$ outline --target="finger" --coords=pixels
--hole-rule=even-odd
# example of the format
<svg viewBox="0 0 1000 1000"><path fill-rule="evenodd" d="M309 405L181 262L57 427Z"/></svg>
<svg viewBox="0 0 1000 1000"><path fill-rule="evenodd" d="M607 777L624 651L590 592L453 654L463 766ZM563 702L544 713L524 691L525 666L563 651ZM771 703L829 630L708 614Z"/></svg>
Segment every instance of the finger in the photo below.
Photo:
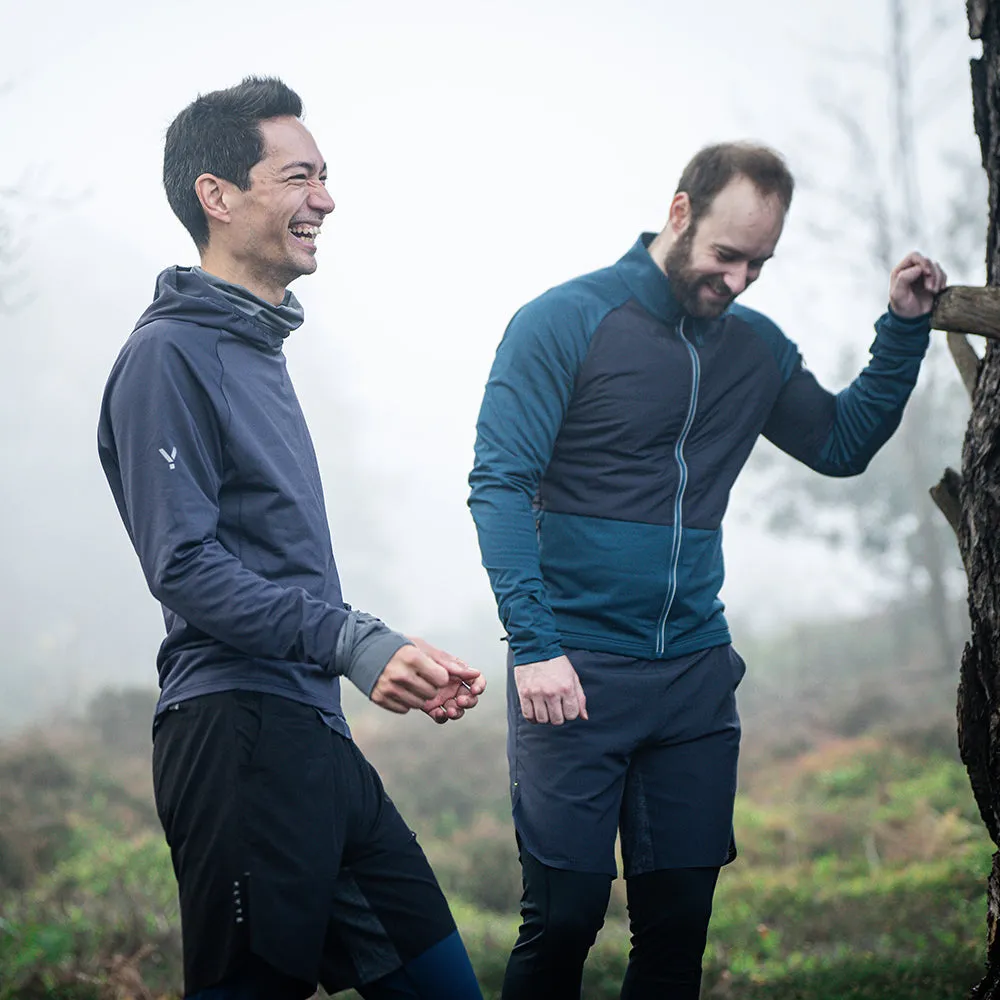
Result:
<svg viewBox="0 0 1000 1000"><path fill-rule="evenodd" d="M456 696L456 704L464 710L467 709L474 708L478 703L478 699L476 696L461 690Z"/></svg>
<svg viewBox="0 0 1000 1000"><path fill-rule="evenodd" d="M914 263L910 265L902 268L897 271L897 279L906 284L913 284L924 272L923 266L919 263Z"/></svg>
<svg viewBox="0 0 1000 1000"><path fill-rule="evenodd" d="M561 703L563 717L567 722L576 720L580 714L578 701L575 688L575 685L572 693L563 697Z"/></svg>
<svg viewBox="0 0 1000 1000"><path fill-rule="evenodd" d="M416 699L417 703L411 707L420 707L425 702L433 699L438 692L438 687L414 673L405 673L388 679L394 696L409 703Z"/></svg>
<svg viewBox="0 0 1000 1000"><path fill-rule="evenodd" d="M522 714L526 721L531 722L535 722L534 706L531 700L521 697L520 700Z"/></svg>
<svg viewBox="0 0 1000 1000"><path fill-rule="evenodd" d="M581 683L577 674L575 677L575 684L580 717L585 720L589 719L586 706L586 697Z"/></svg>
<svg viewBox="0 0 1000 1000"><path fill-rule="evenodd" d="M545 699L542 697L532 698L533 714L533 718L536 723L545 724L549 722L549 715Z"/></svg>
<svg viewBox="0 0 1000 1000"><path fill-rule="evenodd" d="M457 704L455 697L450 697L443 701L440 706L436 706L450 718L457 718L460 710Z"/></svg>
<svg viewBox="0 0 1000 1000"><path fill-rule="evenodd" d="M456 669L468 668L468 664L464 661L450 653L433 647L424 647L422 651L437 663L450 671Z"/></svg>
<svg viewBox="0 0 1000 1000"><path fill-rule="evenodd" d="M463 688L459 693L464 693L468 696L477 697L485 691L487 684L485 677L480 676L470 681L463 681Z"/></svg>
<svg viewBox="0 0 1000 1000"><path fill-rule="evenodd" d="M442 707L438 707L425 712L436 723L440 725L449 721L449 717Z"/></svg>
<svg viewBox="0 0 1000 1000"><path fill-rule="evenodd" d="M560 695L555 695L546 700L546 706L550 723L554 725L562 725L565 720L563 709L563 699Z"/></svg>
<svg viewBox="0 0 1000 1000"><path fill-rule="evenodd" d="M413 671L424 681L430 684L436 689L446 686L449 680L449 669L436 662L429 656L420 651L416 651L411 662Z"/></svg>

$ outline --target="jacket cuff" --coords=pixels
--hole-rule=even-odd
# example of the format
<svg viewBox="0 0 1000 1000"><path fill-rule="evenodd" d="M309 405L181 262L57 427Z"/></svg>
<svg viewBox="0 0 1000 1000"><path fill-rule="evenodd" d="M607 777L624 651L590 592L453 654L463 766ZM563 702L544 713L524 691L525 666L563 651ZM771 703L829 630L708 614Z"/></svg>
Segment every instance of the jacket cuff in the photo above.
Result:
<svg viewBox="0 0 1000 1000"><path fill-rule="evenodd" d="M897 356L920 358L926 353L930 340L930 314L909 318L899 316L890 309L879 318L875 325L876 337L870 349L872 354L887 353Z"/></svg>
<svg viewBox="0 0 1000 1000"><path fill-rule="evenodd" d="M550 660L564 655L564 649L559 644L546 648L513 649L512 666L517 666Z"/></svg>
<svg viewBox="0 0 1000 1000"><path fill-rule="evenodd" d="M413 644L407 637L390 629L376 617L352 609L338 636L337 646L332 672L346 677L368 697L391 658L401 647Z"/></svg>

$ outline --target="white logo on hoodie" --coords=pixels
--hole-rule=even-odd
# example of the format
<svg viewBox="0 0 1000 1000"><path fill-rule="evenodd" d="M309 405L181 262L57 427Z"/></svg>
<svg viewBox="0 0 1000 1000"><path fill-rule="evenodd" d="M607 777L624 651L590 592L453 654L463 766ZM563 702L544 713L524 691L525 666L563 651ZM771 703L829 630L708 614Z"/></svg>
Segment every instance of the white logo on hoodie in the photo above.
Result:
<svg viewBox="0 0 1000 1000"><path fill-rule="evenodd" d="M177 450L174 446L169 454L164 448L159 448L159 453L168 464L172 471L175 467L175 462L177 454Z"/></svg>

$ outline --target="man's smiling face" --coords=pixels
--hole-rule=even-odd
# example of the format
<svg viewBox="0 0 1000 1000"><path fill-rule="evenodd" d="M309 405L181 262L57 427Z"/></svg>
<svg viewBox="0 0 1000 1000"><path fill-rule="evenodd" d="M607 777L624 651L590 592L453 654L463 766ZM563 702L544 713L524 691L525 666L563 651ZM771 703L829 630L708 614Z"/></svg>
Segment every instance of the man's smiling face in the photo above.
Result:
<svg viewBox="0 0 1000 1000"><path fill-rule="evenodd" d="M678 300L691 315L710 318L721 315L737 296L758 278L765 263L773 254L782 230L784 213L777 197L762 195L748 178L738 175L718 193L705 214L696 222L690 222L666 255L664 267L671 280L671 287Z"/></svg>
<svg viewBox="0 0 1000 1000"><path fill-rule="evenodd" d="M295 278L316 271L316 241L325 218L336 207L326 188L326 165L311 134L297 118L282 117L263 121L259 127L266 147L264 156L250 171L251 186L247 191L235 191L231 221L227 237L228 251L240 267L269 285L284 288Z"/></svg>

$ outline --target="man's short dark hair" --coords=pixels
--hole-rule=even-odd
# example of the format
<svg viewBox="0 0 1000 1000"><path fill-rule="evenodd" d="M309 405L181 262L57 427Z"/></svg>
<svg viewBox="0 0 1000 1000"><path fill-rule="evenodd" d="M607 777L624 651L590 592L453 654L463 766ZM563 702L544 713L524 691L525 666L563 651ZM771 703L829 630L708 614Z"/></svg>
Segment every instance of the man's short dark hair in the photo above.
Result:
<svg viewBox="0 0 1000 1000"><path fill-rule="evenodd" d="M785 212L790 208L794 187L794 180L782 156L768 147L747 142L728 142L708 146L699 151L685 167L677 186L677 193L686 192L690 200L693 223L706 214L717 194L737 176L746 176L763 196L776 196Z"/></svg>
<svg viewBox="0 0 1000 1000"><path fill-rule="evenodd" d="M208 223L195 191L194 183L201 174L209 173L233 183L243 190L250 189L250 169L264 157L265 146L260 126L263 121L283 116L302 117L302 102L298 95L277 78L248 76L236 86L202 95L178 114L167 130L164 155L163 180L169 204L189 233L200 251L207 247L209 239Z"/></svg>

